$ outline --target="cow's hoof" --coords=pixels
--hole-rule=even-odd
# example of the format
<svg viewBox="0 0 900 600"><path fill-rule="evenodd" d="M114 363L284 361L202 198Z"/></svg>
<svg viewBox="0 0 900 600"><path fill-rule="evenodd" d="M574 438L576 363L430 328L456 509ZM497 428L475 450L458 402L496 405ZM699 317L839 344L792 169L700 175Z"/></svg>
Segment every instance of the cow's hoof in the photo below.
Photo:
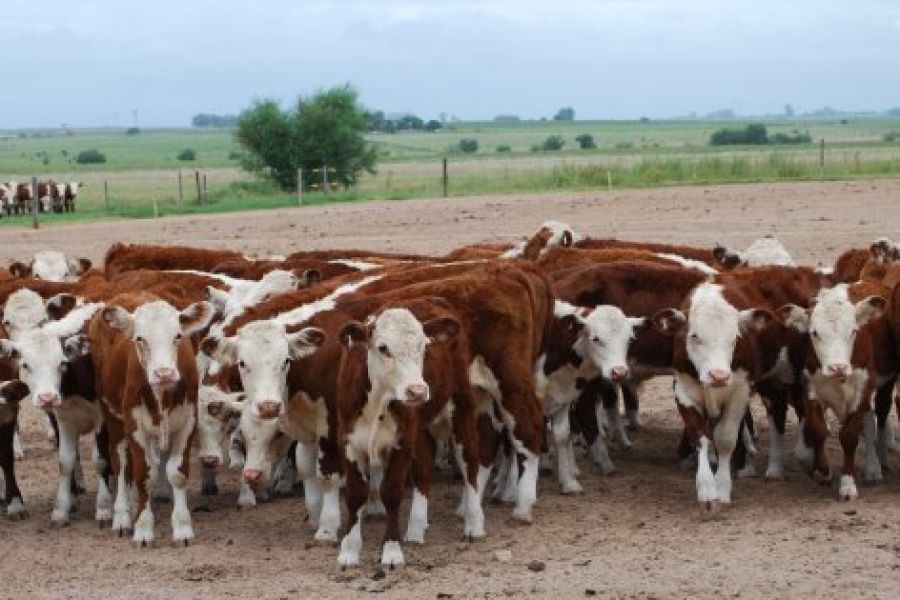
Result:
<svg viewBox="0 0 900 600"><path fill-rule="evenodd" d="M583 493L583 488L578 481L573 480L573 481L566 482L561 484L561 490L562 494L569 495L575 495Z"/></svg>

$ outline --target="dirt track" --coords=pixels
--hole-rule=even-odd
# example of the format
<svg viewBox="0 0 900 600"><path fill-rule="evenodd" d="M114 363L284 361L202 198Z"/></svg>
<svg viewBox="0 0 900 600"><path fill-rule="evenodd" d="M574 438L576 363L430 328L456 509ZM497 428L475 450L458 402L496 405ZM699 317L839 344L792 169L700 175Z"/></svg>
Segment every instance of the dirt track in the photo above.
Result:
<svg viewBox="0 0 900 600"><path fill-rule="evenodd" d="M445 479L436 487L425 547L404 546L408 567L373 578L384 522L367 523L362 568L341 573L336 566L336 548L313 544L301 499L281 499L244 513L234 510L237 480L233 472L221 478L222 494L212 501L209 512L195 512L196 542L187 549L168 544L170 505L157 505L157 546L145 551L96 528L92 520L93 492L84 497L71 526L58 531L48 527L56 472L52 449L40 430L37 412L27 405L23 412L27 458L17 466L30 515L25 522L0 521L0 598L43 598L349 598L382 591L391 598L614 597L900 597L900 458L893 455L885 484L860 487L860 499L852 504L837 502L835 490L814 484L788 456L788 481L736 480L733 505L714 519L704 518L695 502L693 473L679 470L673 457L679 430L668 381L660 378L649 386L642 405L644 427L632 436L634 449L612 454L620 471L605 478L581 458L583 496L561 496L551 476L543 476L533 527L512 524L509 506L491 505L486 508L488 538L470 545L461 541L461 525L453 515L459 485ZM900 237L900 180L873 181L677 188L617 193L589 193L369 203L151 221L111 222L31 230L0 230L6 259L21 258L39 249L58 248L99 261L110 241L186 243L237 248L249 253L283 253L302 248L348 247L440 253L469 242L519 239L547 218L560 219L591 235L708 245L716 241L740 245L774 231L801 262L829 265L840 248L867 244L878 236ZM754 404L761 434L758 470L763 471L769 435L762 410ZM189 500L193 507L202 503L196 477ZM511 550L511 562L496 562L496 550ZM95 480L88 460L84 462L90 490ZM787 445L793 447L794 422L790 416ZM530 561L540 561L544 570L529 570ZM832 439L832 465L840 462Z"/></svg>

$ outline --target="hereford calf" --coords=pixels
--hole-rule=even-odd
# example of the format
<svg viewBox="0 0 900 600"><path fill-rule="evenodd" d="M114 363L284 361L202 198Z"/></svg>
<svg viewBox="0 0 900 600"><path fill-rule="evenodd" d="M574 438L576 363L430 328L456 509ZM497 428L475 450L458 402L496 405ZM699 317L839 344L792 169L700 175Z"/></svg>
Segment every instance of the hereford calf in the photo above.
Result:
<svg viewBox="0 0 900 600"><path fill-rule="evenodd" d="M828 434L823 410L831 410L841 424L839 436L844 455L843 471L840 478L839 495L842 500L851 500L857 497L855 455L861 429L865 428L866 448L865 476L868 481L882 480L881 466L876 449L877 427L875 416L871 411L872 398L881 380L893 370L893 348L885 319L880 318L887 302L881 295L869 294L880 289L870 284L840 285L820 291L813 308L807 309L794 305L784 306L779 312L785 323L809 335L811 350L808 354L807 371L815 395L808 400L801 452L798 457L809 469L812 476L822 481L831 481L832 473L825 454L824 444Z"/></svg>
<svg viewBox="0 0 900 600"><path fill-rule="evenodd" d="M142 269L168 270L181 269L192 269L211 273L218 265L227 261L244 259L244 255L236 251L178 246L164 246L141 244L124 244L116 242L108 249L104 261L105 274L109 278L124 271Z"/></svg>
<svg viewBox="0 0 900 600"><path fill-rule="evenodd" d="M583 489L576 479L577 470L569 420L570 411L588 380L601 377L616 383L625 380L629 375L627 358L628 346L633 339L635 328L642 328L647 320L643 318L628 318L618 307L603 305L592 308L577 307L557 300L547 352L540 357L535 368L536 393L544 408L544 414L551 418L553 437L557 452L557 475L563 493L580 493ZM604 444L600 439L601 453L605 455L605 471L613 470ZM618 421L618 408L613 406L611 420Z"/></svg>
<svg viewBox="0 0 900 600"><path fill-rule="evenodd" d="M11 273L16 277L24 278L28 277L51 282L75 282L91 268L91 260L84 258L68 257L61 252L51 250L36 253L30 261L26 263L17 261L12 263L9 268Z"/></svg>
<svg viewBox="0 0 900 600"><path fill-rule="evenodd" d="M766 266L770 265L795 266L796 264L793 258L780 241L773 237L764 237L754 241L743 251L728 248L717 244L713 251L713 256L723 269L728 270L743 266L748 267Z"/></svg>
<svg viewBox="0 0 900 600"><path fill-rule="evenodd" d="M59 462L59 475L56 500L51 519L54 524L61 525L68 523L72 502L72 486L78 460L78 441L80 436L90 434L100 435L101 411L95 392L93 367L89 356L89 341L81 332L96 311L102 308L101 304L89 304L71 311L65 318L20 332L13 340L0 340L0 356L11 359L17 364L20 380L28 385L35 407L55 416ZM95 463L98 474L96 521L103 522L112 518L107 466L106 448L100 448Z"/></svg>
<svg viewBox="0 0 900 600"><path fill-rule="evenodd" d="M15 472L15 460L13 446L13 440L16 429L20 401L29 395L28 387L19 380L11 380L0 384L0 467L3 473L5 488L4 501L7 506L7 514L9 518L18 519L25 516L26 510L23 498L17 483Z"/></svg>
<svg viewBox="0 0 900 600"><path fill-rule="evenodd" d="M453 411L450 398L472 397L468 376L469 357L467 343L454 344L462 325L439 299L427 307L427 301L414 302L405 307L388 307L363 323L351 321L341 329L340 338L346 347L342 355L338 386L338 442L343 451L349 530L342 540L338 561L341 566L358 566L362 544L361 520L372 486L377 487L386 512L387 523L380 564L392 567L406 563L400 544L399 510L410 474L415 488L405 540L422 544L427 526L428 502L435 456L435 441L428 429L439 419L449 420ZM471 537L484 535L483 517L474 482L476 472L473 467L467 474L468 504L480 514L477 522L465 522L465 534ZM474 441L474 416L471 399L456 406L468 414L470 439L460 440L465 452L471 452ZM430 317L423 324L412 311Z"/></svg>
<svg viewBox="0 0 900 600"><path fill-rule="evenodd" d="M196 360L190 337L208 326L215 310L209 302L197 302L180 312L151 294L137 293L115 297L91 322L90 336L99 375L114 470L119 471L112 528L120 532L131 528L132 521L127 501L126 481L132 481L137 491L133 540L147 546L154 538L154 520L149 493L162 456L166 456L165 472L173 491L172 534L175 541L187 542L194 537L186 496L190 451L196 418L198 379Z"/></svg>
<svg viewBox="0 0 900 600"><path fill-rule="evenodd" d="M747 301L738 291L718 284L702 283L691 292L682 310L667 308L654 315L654 323L659 330L675 337L673 364L675 368L675 395L679 411L685 423L688 435L698 451L696 483L698 500L711 509L717 502L730 503L732 488L730 459L736 445L742 421L748 407L754 381L759 371L754 332L761 330L773 319L768 311L754 308L745 308ZM718 453L718 467L714 476L710 464L710 449Z"/></svg>

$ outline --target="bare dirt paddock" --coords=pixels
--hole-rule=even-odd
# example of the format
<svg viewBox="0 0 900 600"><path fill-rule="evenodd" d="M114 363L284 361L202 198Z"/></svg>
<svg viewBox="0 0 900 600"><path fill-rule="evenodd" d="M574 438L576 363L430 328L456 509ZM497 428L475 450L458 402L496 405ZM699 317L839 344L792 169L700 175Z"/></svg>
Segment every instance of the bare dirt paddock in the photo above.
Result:
<svg viewBox="0 0 900 600"><path fill-rule="evenodd" d="M425 547L404 545L408 567L382 574L376 566L384 522L371 520L364 528L364 567L342 573L336 566L336 548L313 543L300 498L280 499L246 512L236 512L237 474L229 473L220 478L222 493L194 517L198 539L189 548L173 547L168 541L170 505L157 504L157 546L142 550L97 528L92 519L93 492L88 492L69 527L57 531L48 526L56 471L53 450L41 432L37 412L29 405L22 410L27 458L17 466L30 514L25 522L0 521L0 598L348 598L380 593L393 598L615 597L619 598L900 597L900 456L892 456L884 485L861 487L858 502L838 503L836 490L814 484L788 456L788 481L738 480L732 505L714 518L703 517L695 499L693 472L680 471L673 456L680 429L668 379L653 381L642 401L644 428L632 435L634 449L612 454L620 471L606 478L580 457L585 494L575 497L560 496L552 476L543 475L532 527L512 523L509 506L487 506L487 539L470 544L463 542L461 523L452 515L460 486L444 475L435 489ZM900 232L900 180L869 181L681 188L640 191L386 202L149 221L114 222L20 231L2 229L0 236L5 258L21 258L37 249L58 248L99 261L111 241L185 243L238 248L250 253L285 253L302 248L349 247L438 253L469 242L518 239L549 218L567 221L586 234L707 245L717 241L739 245L773 231L803 262L829 264L840 249ZM757 470L763 471L769 432L759 402L754 405L761 435ZM189 500L193 508L204 504L194 477ZM787 445L792 449L796 422L790 416ZM511 550L510 562L496 561L497 550ZM832 465L840 465L835 440L831 440ZM84 463L90 489L95 481L88 460Z"/></svg>

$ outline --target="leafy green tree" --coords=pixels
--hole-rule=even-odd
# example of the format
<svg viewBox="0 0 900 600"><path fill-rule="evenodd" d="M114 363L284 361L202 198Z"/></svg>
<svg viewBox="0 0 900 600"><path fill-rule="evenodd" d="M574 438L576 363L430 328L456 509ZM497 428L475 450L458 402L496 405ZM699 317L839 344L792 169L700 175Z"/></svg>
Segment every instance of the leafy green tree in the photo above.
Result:
<svg viewBox="0 0 900 600"><path fill-rule="evenodd" d="M371 123L371 119L358 103L358 94L350 86L345 85L321 91L308 98L300 98L292 110L284 110L273 100L259 101L239 116L235 136L245 150L241 163L247 170L267 173L284 189L295 189L297 185L296 175L298 167L303 170L303 186L321 181L321 169L327 165L329 181L340 184L347 188L355 184L363 172L375 173L376 151L365 139L364 135Z"/></svg>
<svg viewBox="0 0 900 600"><path fill-rule="evenodd" d="M559 109L553 118L554 120L561 121L574 121L575 117L575 112L574 108L570 107L564 107Z"/></svg>
<svg viewBox="0 0 900 600"><path fill-rule="evenodd" d="M562 149L565 144L565 141L562 136L558 135L551 135L542 142L540 149L544 151L557 151Z"/></svg>
<svg viewBox="0 0 900 600"><path fill-rule="evenodd" d="M592 135L587 133L579 135L574 139L579 145L580 148L584 150L589 149L593 149L597 147Z"/></svg>
<svg viewBox="0 0 900 600"><path fill-rule="evenodd" d="M479 142L475 139L467 138L459 141L458 146L461 151L465 153L473 153L477 152L479 148Z"/></svg>

